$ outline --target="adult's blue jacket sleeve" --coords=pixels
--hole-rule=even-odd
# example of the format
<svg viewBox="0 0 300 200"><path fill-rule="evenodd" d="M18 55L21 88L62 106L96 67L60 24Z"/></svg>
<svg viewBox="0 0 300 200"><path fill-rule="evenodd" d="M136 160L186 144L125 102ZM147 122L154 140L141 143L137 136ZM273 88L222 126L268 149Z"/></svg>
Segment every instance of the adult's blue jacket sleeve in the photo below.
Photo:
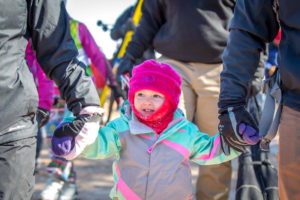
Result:
<svg viewBox="0 0 300 200"><path fill-rule="evenodd" d="M235 7L233 18L230 25L230 33L228 42L223 54L223 70L221 74L221 86L219 102L218 106L221 110L229 106L245 104L249 88L255 72L256 72L262 52L266 47L266 43L271 42L275 37L279 29L279 27L273 7L273 0L238 0Z"/></svg>

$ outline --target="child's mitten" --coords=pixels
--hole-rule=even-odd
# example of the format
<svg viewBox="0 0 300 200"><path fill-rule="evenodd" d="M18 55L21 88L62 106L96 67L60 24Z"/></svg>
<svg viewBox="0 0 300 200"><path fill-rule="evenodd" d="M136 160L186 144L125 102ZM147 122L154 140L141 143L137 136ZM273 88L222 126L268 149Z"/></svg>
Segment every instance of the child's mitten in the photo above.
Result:
<svg viewBox="0 0 300 200"><path fill-rule="evenodd" d="M245 124L246 123L241 123L239 126L239 133L242 137L245 142L250 145L254 145L258 143L260 139L259 132L257 130L250 126Z"/></svg>
<svg viewBox="0 0 300 200"><path fill-rule="evenodd" d="M52 150L54 154L58 156L62 156L66 155L71 152L75 145L75 139L71 136L59 137L53 136L52 139L51 144L52 142Z"/></svg>

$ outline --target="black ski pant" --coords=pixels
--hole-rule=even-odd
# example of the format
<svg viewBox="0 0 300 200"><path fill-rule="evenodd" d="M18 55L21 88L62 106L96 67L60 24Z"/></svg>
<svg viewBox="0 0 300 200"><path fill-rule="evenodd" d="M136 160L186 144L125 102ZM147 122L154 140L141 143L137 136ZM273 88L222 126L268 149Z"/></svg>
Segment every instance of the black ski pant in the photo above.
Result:
<svg viewBox="0 0 300 200"><path fill-rule="evenodd" d="M2 144L0 138L0 200L30 200L34 190L35 179L34 172L35 165L36 143L36 136L28 137L23 139L19 139L14 141L7 141ZM32 127L16 131L12 134L22 134L27 135L26 131L37 131L37 128L32 125Z"/></svg>

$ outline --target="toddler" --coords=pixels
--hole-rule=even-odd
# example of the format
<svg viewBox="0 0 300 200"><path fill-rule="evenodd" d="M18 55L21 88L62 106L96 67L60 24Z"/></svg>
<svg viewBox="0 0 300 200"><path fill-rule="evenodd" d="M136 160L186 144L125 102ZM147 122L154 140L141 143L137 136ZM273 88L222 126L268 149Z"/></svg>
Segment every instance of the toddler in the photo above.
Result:
<svg viewBox="0 0 300 200"><path fill-rule="evenodd" d="M115 155L116 159L113 165L113 175L115 184L110 193L111 199L125 199L129 200L147 199L151 200L166 199L193 199L190 167L189 160L203 166L222 163L237 157L240 153L232 148L227 156L222 151L220 135L216 134L213 138L199 131L196 125L188 121L177 107L181 91L181 77L168 64L160 63L154 60L149 60L133 68L133 75L129 83L128 101L123 106L121 110L121 116L100 129L94 142L88 145L85 144L85 134L81 133L73 135L66 136L66 128L58 127L52 139L52 148L54 152L68 159L72 159L79 155L92 159L104 159ZM257 133L247 131L244 124L242 137L246 137L250 142L257 141ZM72 123L73 118L66 118L64 124Z"/></svg>

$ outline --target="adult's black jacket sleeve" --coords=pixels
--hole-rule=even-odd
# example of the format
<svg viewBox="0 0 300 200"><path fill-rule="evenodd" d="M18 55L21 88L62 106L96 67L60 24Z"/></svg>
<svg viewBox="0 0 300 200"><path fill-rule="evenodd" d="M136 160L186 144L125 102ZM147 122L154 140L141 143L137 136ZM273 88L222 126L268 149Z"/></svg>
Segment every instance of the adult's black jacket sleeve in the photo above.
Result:
<svg viewBox="0 0 300 200"><path fill-rule="evenodd" d="M28 5L28 30L32 39L33 46L36 51L37 59L43 70L49 78L53 79L59 88L62 98L66 100L69 109L76 115L85 105L99 105L99 99L94 85L90 77L87 76L85 72L85 66L76 59L78 52L74 42L70 34L69 25L69 18L64 3L60 0L32 0Z"/></svg>
<svg viewBox="0 0 300 200"><path fill-rule="evenodd" d="M221 86L219 102L218 106L221 110L230 106L245 104L249 88L254 75L257 69L262 52L265 51L267 42L271 42L275 37L279 28L278 22L276 20L276 16L272 8L273 0L254 0L250 1L246 0L238 0L235 7L234 16L231 22L229 39L225 50L223 54L223 70L221 74Z"/></svg>
<svg viewBox="0 0 300 200"><path fill-rule="evenodd" d="M133 6L131 6L125 10L117 19L112 29L111 30L110 35L113 40L123 39L124 36L125 38L126 30L126 24L127 20L131 18L134 10L136 8Z"/></svg>
<svg viewBox="0 0 300 200"><path fill-rule="evenodd" d="M128 45L126 52L136 59L142 57L145 50L149 48L152 45L153 39L156 34L164 22L165 20L164 16L165 16L162 6L159 0L145 0L143 1L142 10L142 16L138 25L135 31L131 41Z"/></svg>

